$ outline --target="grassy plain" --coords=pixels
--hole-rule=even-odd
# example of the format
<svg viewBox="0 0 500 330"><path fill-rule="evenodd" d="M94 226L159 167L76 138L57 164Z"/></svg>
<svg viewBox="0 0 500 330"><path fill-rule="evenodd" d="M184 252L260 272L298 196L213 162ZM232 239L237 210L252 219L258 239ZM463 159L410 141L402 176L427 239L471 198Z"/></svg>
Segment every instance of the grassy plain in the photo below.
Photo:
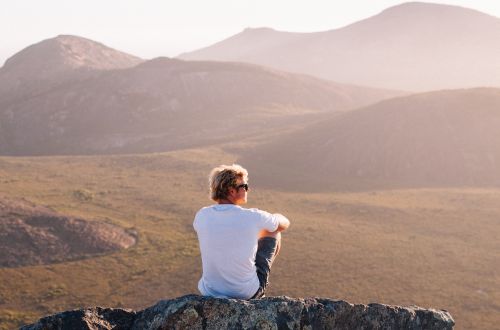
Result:
<svg viewBox="0 0 500 330"><path fill-rule="evenodd" d="M273 270L269 295L285 295L299 297L320 296L360 303L378 302L387 304L414 305L450 310L457 323L456 329L494 329L500 322L500 190L468 189L430 189L374 191L355 193L332 192L310 193L271 190L252 187L249 197L249 206L286 214L292 221L292 227L284 236L284 246ZM234 162L238 156L228 151L239 148L208 148L142 155L66 157L0 158L0 195L13 198L21 198L50 207L59 212L96 221L105 221L136 230L139 235L138 244L131 248L107 255L51 265L0 269L0 329L8 329L34 321L41 316L65 310L97 305L112 307L143 308L160 300L197 292L196 285L201 271L197 241L192 226L193 216L200 207L209 204L206 177L213 165Z"/></svg>

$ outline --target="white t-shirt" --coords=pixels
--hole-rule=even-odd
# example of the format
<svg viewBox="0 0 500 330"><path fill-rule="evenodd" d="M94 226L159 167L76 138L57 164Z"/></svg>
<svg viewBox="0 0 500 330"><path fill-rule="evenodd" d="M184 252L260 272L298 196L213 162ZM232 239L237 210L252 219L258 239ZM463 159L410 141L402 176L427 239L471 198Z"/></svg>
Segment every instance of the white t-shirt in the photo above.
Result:
<svg viewBox="0 0 500 330"><path fill-rule="evenodd" d="M258 244L258 235L261 230L266 230L272 232L277 230L279 223L278 216L256 209L246 209L233 204L218 204L206 207L198 211L195 217L193 226L197 233L200 247L203 269L203 273L197 287L202 295L224 298L250 299L260 286L256 271L255 260Z"/></svg>

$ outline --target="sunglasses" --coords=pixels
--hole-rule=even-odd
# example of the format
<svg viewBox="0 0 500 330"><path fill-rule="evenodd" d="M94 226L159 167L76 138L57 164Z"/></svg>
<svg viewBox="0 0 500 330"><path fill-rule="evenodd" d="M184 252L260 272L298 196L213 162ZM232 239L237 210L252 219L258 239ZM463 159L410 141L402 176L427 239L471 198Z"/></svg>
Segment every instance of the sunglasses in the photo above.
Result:
<svg viewBox="0 0 500 330"><path fill-rule="evenodd" d="M249 187L248 184L244 183L246 184L241 184L234 187L238 190L241 188L244 188L246 192L247 190L248 192Z"/></svg>

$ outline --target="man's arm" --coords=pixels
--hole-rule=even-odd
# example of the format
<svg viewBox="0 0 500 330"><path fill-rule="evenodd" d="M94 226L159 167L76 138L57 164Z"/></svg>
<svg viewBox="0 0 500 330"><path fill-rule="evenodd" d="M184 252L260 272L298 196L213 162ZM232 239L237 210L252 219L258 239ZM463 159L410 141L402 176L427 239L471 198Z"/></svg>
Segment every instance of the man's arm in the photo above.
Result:
<svg viewBox="0 0 500 330"><path fill-rule="evenodd" d="M277 213L275 214L274 214L277 218L279 222L278 229L277 228L276 232L281 232L287 230L290 225L290 221L284 216L281 214Z"/></svg>
<svg viewBox="0 0 500 330"><path fill-rule="evenodd" d="M270 232L264 229L265 230L260 231L259 236L259 238L266 237L274 237L278 238L282 236L281 235L280 232L285 231L290 225L290 221L284 216L282 214L276 213L277 214L272 214L277 218L278 222L278 228L274 232Z"/></svg>

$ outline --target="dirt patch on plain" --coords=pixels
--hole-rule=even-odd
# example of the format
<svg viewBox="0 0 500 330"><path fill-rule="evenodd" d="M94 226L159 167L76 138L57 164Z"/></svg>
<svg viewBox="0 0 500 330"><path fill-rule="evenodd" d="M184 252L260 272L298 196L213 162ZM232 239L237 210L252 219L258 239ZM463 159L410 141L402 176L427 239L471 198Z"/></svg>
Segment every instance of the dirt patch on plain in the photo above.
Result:
<svg viewBox="0 0 500 330"><path fill-rule="evenodd" d="M15 267L53 263L78 259L111 252L132 246L136 243L136 234L114 225L61 215L48 208L22 200L13 200L0 197L0 267Z"/></svg>

